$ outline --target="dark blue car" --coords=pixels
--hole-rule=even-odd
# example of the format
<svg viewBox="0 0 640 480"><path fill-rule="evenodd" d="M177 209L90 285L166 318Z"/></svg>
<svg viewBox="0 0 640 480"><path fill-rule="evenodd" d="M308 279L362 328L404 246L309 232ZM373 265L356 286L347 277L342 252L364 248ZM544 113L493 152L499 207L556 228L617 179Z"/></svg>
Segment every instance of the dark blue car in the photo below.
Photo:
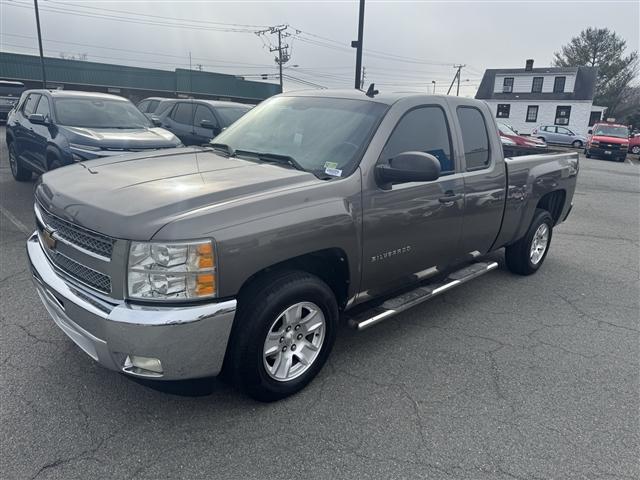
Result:
<svg viewBox="0 0 640 480"><path fill-rule="evenodd" d="M128 100L121 97L106 94L56 90L28 90L23 93L18 103L8 116L6 134L11 171L17 181L29 180L34 172L38 174L75 162L133 152L182 146L180 140L169 131L156 127Z"/></svg>

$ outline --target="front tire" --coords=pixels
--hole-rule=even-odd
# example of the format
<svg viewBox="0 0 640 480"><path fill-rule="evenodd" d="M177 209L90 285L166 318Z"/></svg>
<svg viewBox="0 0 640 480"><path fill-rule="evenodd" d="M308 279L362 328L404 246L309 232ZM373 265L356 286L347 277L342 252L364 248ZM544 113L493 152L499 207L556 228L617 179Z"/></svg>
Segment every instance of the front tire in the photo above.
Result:
<svg viewBox="0 0 640 480"><path fill-rule="evenodd" d="M506 247L505 252L506 265L511 272L521 275L530 275L536 272L540 267L544 261L548 252L551 242L554 221L551 215L548 211L540 209L536 209L533 220L526 234L520 240L513 244Z"/></svg>
<svg viewBox="0 0 640 480"><path fill-rule="evenodd" d="M583 144L582 141L578 140L577 140L573 142L572 145L573 148L582 148Z"/></svg>
<svg viewBox="0 0 640 480"><path fill-rule="evenodd" d="M13 141L9 145L9 159L10 167L13 178L17 181L23 182L28 181L32 178L32 172L24 166L18 157Z"/></svg>
<svg viewBox="0 0 640 480"><path fill-rule="evenodd" d="M319 278L306 272L290 271L267 277L250 287L242 296L230 344L224 373L229 374L235 384L243 391L255 399L267 402L278 400L293 394L305 387L318 373L326 361L334 344L338 322L338 309L335 296L330 288Z"/></svg>
<svg viewBox="0 0 640 480"><path fill-rule="evenodd" d="M632 147L631 152L636 155L639 155L640 153L640 146L637 145Z"/></svg>

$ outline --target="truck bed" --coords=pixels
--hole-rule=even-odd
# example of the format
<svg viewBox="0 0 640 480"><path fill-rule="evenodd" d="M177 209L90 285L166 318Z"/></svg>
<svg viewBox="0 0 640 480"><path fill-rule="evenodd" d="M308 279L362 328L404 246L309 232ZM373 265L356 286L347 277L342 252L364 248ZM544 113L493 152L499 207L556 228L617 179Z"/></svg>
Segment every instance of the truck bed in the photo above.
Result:
<svg viewBox="0 0 640 480"><path fill-rule="evenodd" d="M505 158L507 180L505 206L501 230L493 248L498 248L514 242L523 236L531 222L536 208L543 202L553 202L553 214L557 224L564 221L571 208L579 167L579 155L577 152L541 153Z"/></svg>

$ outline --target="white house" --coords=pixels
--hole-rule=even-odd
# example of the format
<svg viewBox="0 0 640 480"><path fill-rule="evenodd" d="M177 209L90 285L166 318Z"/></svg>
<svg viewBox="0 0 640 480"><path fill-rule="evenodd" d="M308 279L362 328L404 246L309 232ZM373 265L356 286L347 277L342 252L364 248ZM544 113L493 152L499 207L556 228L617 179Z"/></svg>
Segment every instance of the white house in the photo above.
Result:
<svg viewBox="0 0 640 480"><path fill-rule="evenodd" d="M490 69L486 70L475 98L486 101L494 113L496 120L509 125L522 134L531 134L532 130L540 125L553 125L564 126L577 133L586 135L588 127L601 120L604 107L593 106L593 98L597 75L597 67L555 67L533 68L533 60L527 60L525 68L515 69Z"/></svg>

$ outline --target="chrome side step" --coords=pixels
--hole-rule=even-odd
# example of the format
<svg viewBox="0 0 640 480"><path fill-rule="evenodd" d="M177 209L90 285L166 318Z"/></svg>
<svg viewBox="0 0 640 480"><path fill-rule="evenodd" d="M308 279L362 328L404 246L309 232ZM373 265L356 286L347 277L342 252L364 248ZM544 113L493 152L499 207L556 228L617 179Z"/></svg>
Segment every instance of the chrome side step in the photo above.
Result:
<svg viewBox="0 0 640 480"><path fill-rule="evenodd" d="M477 262L456 271L448 275L444 281L420 287L386 301L381 305L368 310L349 318L348 322L350 326L358 330L363 330L413 307L466 282L498 268L498 262Z"/></svg>

